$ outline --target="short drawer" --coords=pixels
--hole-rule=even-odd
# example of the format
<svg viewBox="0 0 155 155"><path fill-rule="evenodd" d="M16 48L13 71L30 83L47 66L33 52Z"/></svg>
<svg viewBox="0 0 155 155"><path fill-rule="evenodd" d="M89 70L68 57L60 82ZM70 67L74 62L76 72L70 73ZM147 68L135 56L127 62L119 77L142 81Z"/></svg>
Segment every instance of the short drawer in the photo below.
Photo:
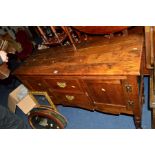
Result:
<svg viewBox="0 0 155 155"><path fill-rule="evenodd" d="M89 110L93 109L93 106L90 101L89 97L85 94L81 94L67 93L53 92L59 102L61 102L62 105L71 106L79 107L89 109L91 109Z"/></svg>
<svg viewBox="0 0 155 155"><path fill-rule="evenodd" d="M30 89L32 91L46 91L47 89L47 88L42 78L40 77L39 77L31 76L33 77L29 76L25 76L21 78L20 78L23 84L27 86L25 87L29 87L27 88Z"/></svg>
<svg viewBox="0 0 155 155"><path fill-rule="evenodd" d="M81 89L80 84L78 80L65 79L57 78L51 79L53 78L47 78L49 79L44 79L44 80L50 88L51 88L55 90L61 91L65 92L63 91L78 92L83 92L82 87Z"/></svg>

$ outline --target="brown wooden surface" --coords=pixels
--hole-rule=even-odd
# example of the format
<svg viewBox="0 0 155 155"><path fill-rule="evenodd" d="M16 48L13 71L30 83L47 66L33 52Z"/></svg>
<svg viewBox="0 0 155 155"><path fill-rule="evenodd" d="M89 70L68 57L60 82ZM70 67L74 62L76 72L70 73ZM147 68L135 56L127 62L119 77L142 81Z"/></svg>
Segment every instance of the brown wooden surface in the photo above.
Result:
<svg viewBox="0 0 155 155"><path fill-rule="evenodd" d="M132 33L127 36L115 37L111 39L100 37L90 41L82 43L77 46L77 52L73 51L72 47L66 47L52 48L40 51L39 51L25 62L23 66L16 70L15 74L30 74L33 72L34 76L40 74L44 75L48 74L53 75L119 75L140 75L140 66L143 44L144 39L141 33L136 34Z"/></svg>

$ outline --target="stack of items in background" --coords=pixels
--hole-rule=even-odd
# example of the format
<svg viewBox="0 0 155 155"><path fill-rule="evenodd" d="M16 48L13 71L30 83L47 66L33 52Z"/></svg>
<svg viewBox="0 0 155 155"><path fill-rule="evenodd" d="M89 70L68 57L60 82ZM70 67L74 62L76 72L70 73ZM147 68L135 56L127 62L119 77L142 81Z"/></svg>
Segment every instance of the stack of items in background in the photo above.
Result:
<svg viewBox="0 0 155 155"><path fill-rule="evenodd" d="M21 111L28 117L28 121L31 127L35 129L61 129L66 127L67 123L67 121L65 117L59 113L54 104L46 92L29 92L27 88L23 85L21 84L14 90L9 94L8 101L8 106L10 111L14 113L16 112L16 107L20 108Z"/></svg>

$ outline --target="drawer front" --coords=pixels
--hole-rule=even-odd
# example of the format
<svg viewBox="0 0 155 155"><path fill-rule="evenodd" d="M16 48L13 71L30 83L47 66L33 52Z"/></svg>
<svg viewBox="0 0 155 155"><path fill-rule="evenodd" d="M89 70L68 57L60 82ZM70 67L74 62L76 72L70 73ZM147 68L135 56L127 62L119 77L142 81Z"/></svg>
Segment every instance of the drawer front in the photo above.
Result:
<svg viewBox="0 0 155 155"><path fill-rule="evenodd" d="M88 96L84 94L77 94L71 93L67 93L53 92L60 104L68 106L72 106L79 107L83 108L90 109L90 110L94 108L93 107L91 103L90 104L90 100Z"/></svg>
<svg viewBox="0 0 155 155"><path fill-rule="evenodd" d="M46 91L47 89L47 88L42 78L40 77L32 77L28 76L30 77L22 77L20 78L23 84L27 86L25 87L29 87L27 88L30 89L32 91Z"/></svg>
<svg viewBox="0 0 155 155"><path fill-rule="evenodd" d="M78 92L83 92L82 88L81 88L79 83L78 80L74 80L57 78L51 79L53 78L47 78L49 79L45 79L45 81L49 87L55 90L61 91L65 92L63 91Z"/></svg>
<svg viewBox="0 0 155 155"><path fill-rule="evenodd" d="M94 104L97 103L101 103L109 105L119 105L126 106L126 101L122 84L121 85L121 80L117 79L111 79L107 80L86 80L85 82L87 86L87 88L91 97L94 102Z"/></svg>

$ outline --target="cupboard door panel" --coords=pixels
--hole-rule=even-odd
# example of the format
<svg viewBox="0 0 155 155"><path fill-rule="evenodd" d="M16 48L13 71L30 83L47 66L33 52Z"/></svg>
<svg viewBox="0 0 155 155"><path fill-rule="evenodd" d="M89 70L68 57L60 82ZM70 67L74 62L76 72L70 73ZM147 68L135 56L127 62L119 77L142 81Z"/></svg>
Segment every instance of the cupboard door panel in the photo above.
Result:
<svg viewBox="0 0 155 155"><path fill-rule="evenodd" d="M85 81L89 92L91 95L92 100L93 98L94 103L100 103L114 105L122 105L122 106L126 105L125 96L123 92L123 87L121 83L121 80L91 80L87 80Z"/></svg>

